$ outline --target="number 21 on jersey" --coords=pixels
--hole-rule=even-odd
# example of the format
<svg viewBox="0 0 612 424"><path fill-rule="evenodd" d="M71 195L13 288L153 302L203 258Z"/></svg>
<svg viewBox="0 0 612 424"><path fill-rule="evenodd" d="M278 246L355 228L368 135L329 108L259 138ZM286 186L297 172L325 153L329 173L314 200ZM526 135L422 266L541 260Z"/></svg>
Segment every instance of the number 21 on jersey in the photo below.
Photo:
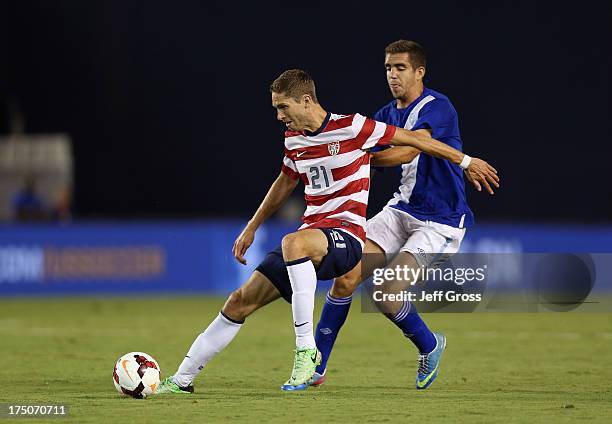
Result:
<svg viewBox="0 0 612 424"><path fill-rule="evenodd" d="M326 170L325 166L321 165L322 166L313 166L309 168L309 176L311 187L314 189L328 188L330 185L330 179Z"/></svg>

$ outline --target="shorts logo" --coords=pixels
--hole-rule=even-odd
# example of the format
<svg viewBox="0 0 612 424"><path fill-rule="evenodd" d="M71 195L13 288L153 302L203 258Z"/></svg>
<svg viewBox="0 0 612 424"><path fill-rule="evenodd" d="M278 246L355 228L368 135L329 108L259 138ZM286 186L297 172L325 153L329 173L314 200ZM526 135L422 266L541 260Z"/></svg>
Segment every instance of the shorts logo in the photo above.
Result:
<svg viewBox="0 0 612 424"><path fill-rule="evenodd" d="M339 141L336 141L328 143L328 148L329 154L333 156L338 154L340 150L340 143Z"/></svg>

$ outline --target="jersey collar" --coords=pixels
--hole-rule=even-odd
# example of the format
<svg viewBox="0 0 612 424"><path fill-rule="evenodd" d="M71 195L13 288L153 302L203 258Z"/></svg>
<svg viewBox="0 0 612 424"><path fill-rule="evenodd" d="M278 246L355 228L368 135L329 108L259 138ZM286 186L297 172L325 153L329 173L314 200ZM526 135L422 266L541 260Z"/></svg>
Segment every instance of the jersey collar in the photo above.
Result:
<svg viewBox="0 0 612 424"><path fill-rule="evenodd" d="M407 110L412 108L413 107L424 98L428 95L429 95L429 91L427 87L426 88L424 85L422 94L418 97L406 107L404 108L398 108L397 105L397 100L393 100L393 105L396 110Z"/></svg>
<svg viewBox="0 0 612 424"><path fill-rule="evenodd" d="M331 112L327 112L327 114L322 124L316 131L312 132L305 130L304 129L304 134L307 136L312 137L316 136L321 133L328 124L331 117Z"/></svg>

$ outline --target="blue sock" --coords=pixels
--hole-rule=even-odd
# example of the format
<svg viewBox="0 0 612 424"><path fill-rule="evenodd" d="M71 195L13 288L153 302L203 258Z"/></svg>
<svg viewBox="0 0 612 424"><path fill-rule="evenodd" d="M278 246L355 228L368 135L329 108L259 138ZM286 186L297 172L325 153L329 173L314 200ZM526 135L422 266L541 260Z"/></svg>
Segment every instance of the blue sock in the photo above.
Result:
<svg viewBox="0 0 612 424"><path fill-rule="evenodd" d="M337 335L345 321L349 311L352 299L352 296L341 298L337 298L328 293L326 299L315 333L315 341L318 348L322 355L322 363L317 367L316 371L321 374L325 371L326 365L334 345Z"/></svg>
<svg viewBox="0 0 612 424"><path fill-rule="evenodd" d="M418 313L414 304L406 301L400 310L391 320L401 329L405 336L413 342L421 354L429 353L435 349L437 342L435 337L421 318Z"/></svg>

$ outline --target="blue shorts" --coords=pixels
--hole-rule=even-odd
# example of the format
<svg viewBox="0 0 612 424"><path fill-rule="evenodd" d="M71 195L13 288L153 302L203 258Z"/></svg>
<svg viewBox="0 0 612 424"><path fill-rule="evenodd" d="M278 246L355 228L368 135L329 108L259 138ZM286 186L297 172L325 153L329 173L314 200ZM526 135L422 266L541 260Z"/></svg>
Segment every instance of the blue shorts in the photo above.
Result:
<svg viewBox="0 0 612 424"><path fill-rule="evenodd" d="M316 272L318 280L329 280L344 275L355 267L361 259L362 255L362 247L358 240L352 235L348 235L345 231L334 229L319 229L326 234L328 241L328 252L323 258ZM267 254L265 258L256 269L269 279L287 302L291 303L292 291L291 285L282 253L282 248L280 246Z"/></svg>

